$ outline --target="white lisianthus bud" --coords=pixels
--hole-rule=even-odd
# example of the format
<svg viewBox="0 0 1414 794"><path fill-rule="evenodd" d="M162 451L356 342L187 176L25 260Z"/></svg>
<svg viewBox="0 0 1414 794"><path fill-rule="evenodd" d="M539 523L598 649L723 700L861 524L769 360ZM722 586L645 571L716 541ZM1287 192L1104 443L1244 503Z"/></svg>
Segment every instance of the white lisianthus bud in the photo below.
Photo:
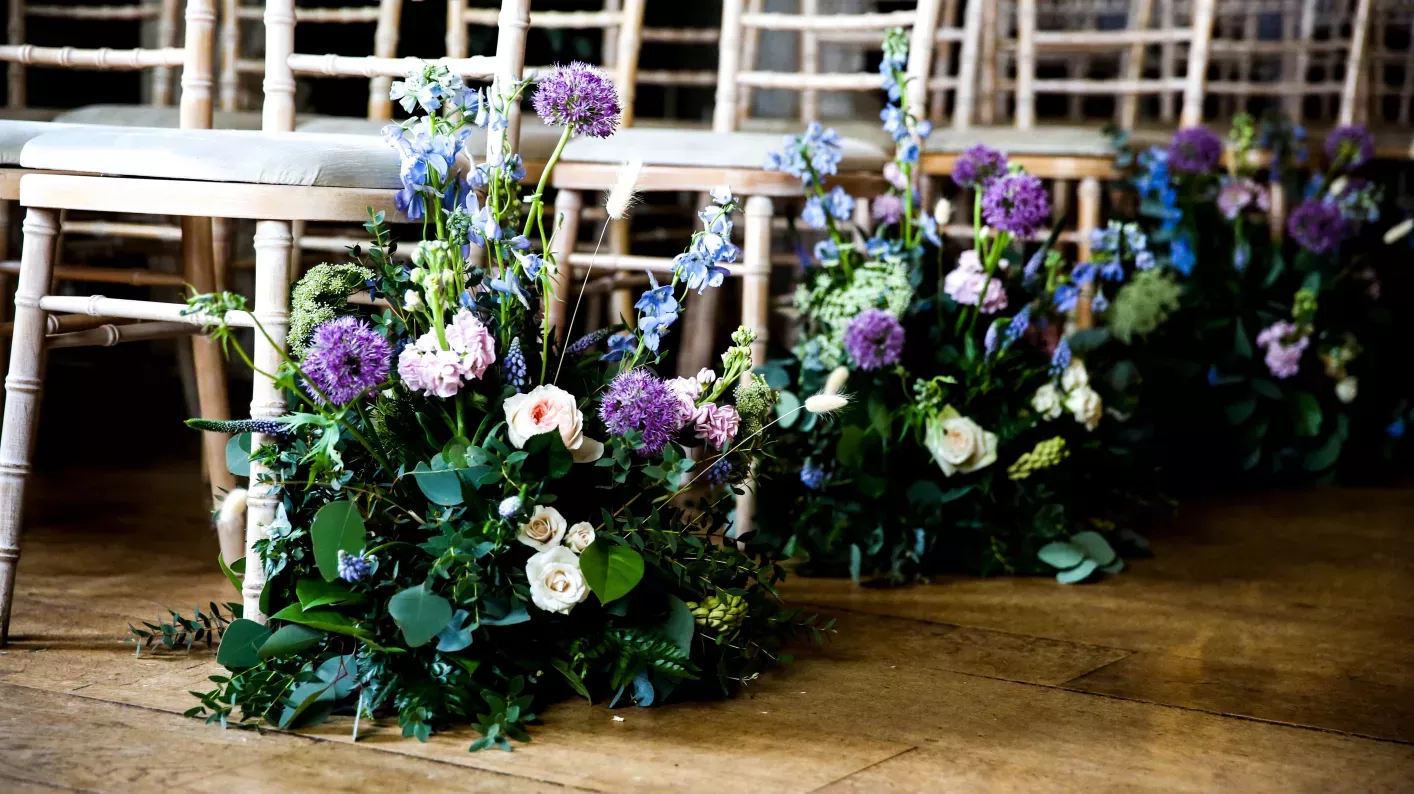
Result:
<svg viewBox="0 0 1414 794"><path fill-rule="evenodd" d="M403 308L407 311L414 311L421 307L423 302L419 293L414 290L410 289L405 292L404 297Z"/></svg>
<svg viewBox="0 0 1414 794"><path fill-rule="evenodd" d="M1340 196L1348 185L1348 181L1346 177L1342 176L1339 177L1331 183L1329 192L1333 196Z"/></svg>
<svg viewBox="0 0 1414 794"><path fill-rule="evenodd" d="M718 377L713 369L704 367L697 373L696 378L697 382L704 386L715 382Z"/></svg>
<svg viewBox="0 0 1414 794"><path fill-rule="evenodd" d="M839 394L847 382L849 374L847 367L839 366L830 372L827 379L821 394L830 395Z"/></svg>
<svg viewBox="0 0 1414 794"><path fill-rule="evenodd" d="M947 198L939 198L933 209L933 216L935 221L941 226L945 226L952 218L952 204Z"/></svg>
<svg viewBox="0 0 1414 794"><path fill-rule="evenodd" d="M1335 389L1336 397L1344 404L1350 404L1358 397L1358 379L1354 376L1348 376L1337 382Z"/></svg>

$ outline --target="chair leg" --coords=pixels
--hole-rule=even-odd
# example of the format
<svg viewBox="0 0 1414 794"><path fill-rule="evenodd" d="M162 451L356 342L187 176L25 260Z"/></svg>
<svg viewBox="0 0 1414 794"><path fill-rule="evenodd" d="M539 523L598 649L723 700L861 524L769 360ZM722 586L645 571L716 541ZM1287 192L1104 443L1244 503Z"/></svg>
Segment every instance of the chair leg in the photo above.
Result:
<svg viewBox="0 0 1414 794"><path fill-rule="evenodd" d="M203 335L193 335L191 339L199 402L202 416L209 419L229 419L230 413L223 358L217 344ZM186 281L199 293L213 292L215 288L211 219L184 217L181 222ZM235 488L235 478L226 467L225 450L230 436L205 431L202 435L204 464L212 490L218 496Z"/></svg>
<svg viewBox="0 0 1414 794"><path fill-rule="evenodd" d="M744 230L742 324L756 333L756 340L752 346L753 367L765 363L767 354L770 269L770 250L773 201L765 196L752 196L746 201Z"/></svg>
<svg viewBox="0 0 1414 794"><path fill-rule="evenodd" d="M11 211L12 202L7 201L0 201L0 260L9 260L9 238ZM9 293L11 282L9 273L0 274L0 323L7 322L11 319L10 315L11 299ZM8 359L8 349L0 342L0 372L6 371L6 367Z"/></svg>
<svg viewBox="0 0 1414 794"><path fill-rule="evenodd" d="M0 432L0 647L6 644L13 599L26 481L30 472L41 398L46 315L39 305L40 298L49 290L52 274L55 237L58 231L57 215L54 210L33 208L28 211L23 227L24 236L21 272L15 300L16 310L12 339L11 366L5 382L7 395L3 428Z"/></svg>
<svg viewBox="0 0 1414 794"><path fill-rule="evenodd" d="M552 276L553 296L548 299L549 322L555 333L557 340L563 341L567 335L572 334L573 313L578 303L577 294L574 290L573 266L568 262L577 240L579 223L583 202L580 191L561 189L556 198L554 210L558 227L554 234L552 246L556 268Z"/></svg>
<svg viewBox="0 0 1414 794"><path fill-rule="evenodd" d="M213 239L213 264L214 288L218 291L224 291L229 289L229 274L232 251L232 232L236 221L229 219L212 219Z"/></svg>
<svg viewBox="0 0 1414 794"><path fill-rule="evenodd" d="M255 316L266 332L255 334L253 359L257 368L268 373L275 372L282 360L289 319L289 282L290 258L293 242L289 223L278 221L262 221L257 223L255 239ZM265 581L263 562L254 545L268 536L268 528L276 518L279 499L270 483L260 481L270 471L264 466L252 460L247 500L247 520L245 544L245 571L243 583L244 617L263 623L267 620L259 607ZM286 413L285 397L273 381L257 373L254 378L250 415L254 419L278 418ZM252 449L274 441L268 435L255 434L252 439Z"/></svg>
<svg viewBox="0 0 1414 794"><path fill-rule="evenodd" d="M622 288L613 290L611 300L611 322L616 323L623 321L632 326L636 318L636 312L634 308L635 298L631 289ZM606 221L609 225L608 231L609 249L612 254L623 255L630 253L630 227L627 220L615 220L611 219Z"/></svg>
<svg viewBox="0 0 1414 794"><path fill-rule="evenodd" d="M690 377L712 364L723 288L706 289L699 295L691 295L686 310L685 326L679 343L679 355L678 374L683 377Z"/></svg>

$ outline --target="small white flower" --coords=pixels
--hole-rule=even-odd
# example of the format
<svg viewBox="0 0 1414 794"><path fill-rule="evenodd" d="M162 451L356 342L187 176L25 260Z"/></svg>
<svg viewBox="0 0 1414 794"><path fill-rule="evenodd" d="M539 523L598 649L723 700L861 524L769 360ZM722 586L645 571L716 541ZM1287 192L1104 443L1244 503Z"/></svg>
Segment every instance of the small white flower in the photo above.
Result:
<svg viewBox="0 0 1414 794"><path fill-rule="evenodd" d="M1102 401L1098 393L1088 386L1082 386L1066 396L1065 407L1070 410L1076 420L1092 431L1097 427L1104 413Z"/></svg>
<svg viewBox="0 0 1414 794"><path fill-rule="evenodd" d="M1061 388L1068 393L1084 387L1088 387L1090 383L1087 370L1083 362L1078 359L1073 359L1061 376Z"/></svg>
<svg viewBox="0 0 1414 794"><path fill-rule="evenodd" d="M733 195L730 186L724 184L713 188L710 192L711 199L714 203L724 206L732 201Z"/></svg>
<svg viewBox="0 0 1414 794"><path fill-rule="evenodd" d="M949 477L956 473L967 473L989 466L997 460L998 437L994 432L986 431L970 418L955 416L947 419L936 418L929 422L925 436L925 445L944 474Z"/></svg>
<svg viewBox="0 0 1414 794"><path fill-rule="evenodd" d="M1335 387L1335 393L1338 399L1344 404L1350 404L1358 397L1358 379L1354 376L1348 376L1338 381Z"/></svg>
<svg viewBox="0 0 1414 794"><path fill-rule="evenodd" d="M704 386L714 383L718 378L717 374L713 369L704 367L697 373L696 378L697 382Z"/></svg>
<svg viewBox="0 0 1414 794"><path fill-rule="evenodd" d="M1334 196L1338 196L1343 193L1348 184L1348 179L1344 176L1339 177L1331 183L1329 190L1330 195Z"/></svg>
<svg viewBox="0 0 1414 794"><path fill-rule="evenodd" d="M529 521L520 525L517 534L517 539L524 544L540 550L548 549L559 545L566 534L566 520L555 508L537 504Z"/></svg>
<svg viewBox="0 0 1414 794"><path fill-rule="evenodd" d="M577 554L582 552L595 541L596 535L592 524L588 522L579 522L569 527L564 539L565 545Z"/></svg>
<svg viewBox="0 0 1414 794"><path fill-rule="evenodd" d="M952 204L947 198L939 198L933 209L933 217L939 226L944 226L948 224L952 217Z"/></svg>
<svg viewBox="0 0 1414 794"><path fill-rule="evenodd" d="M419 293L414 290L410 289L405 292L403 306L406 311L416 311L422 304L422 299Z"/></svg>
<svg viewBox="0 0 1414 794"><path fill-rule="evenodd" d="M1060 392L1054 383L1048 382L1039 388L1034 395L1031 402L1032 408L1046 420L1053 420L1059 417L1063 412L1062 397Z"/></svg>

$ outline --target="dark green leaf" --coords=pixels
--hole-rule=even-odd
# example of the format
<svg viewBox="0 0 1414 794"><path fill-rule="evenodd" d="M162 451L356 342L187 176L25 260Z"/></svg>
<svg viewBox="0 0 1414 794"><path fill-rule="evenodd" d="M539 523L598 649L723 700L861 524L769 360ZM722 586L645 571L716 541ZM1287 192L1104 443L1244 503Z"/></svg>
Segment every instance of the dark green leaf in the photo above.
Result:
<svg viewBox="0 0 1414 794"><path fill-rule="evenodd" d="M1251 341L1248 337L1242 320L1239 318L1235 321L1234 344L1234 352L1239 356L1243 358L1251 358L1253 355L1253 349Z"/></svg>
<svg viewBox="0 0 1414 794"><path fill-rule="evenodd" d="M238 559L232 564L228 566L225 562L222 556L218 553L218 564L223 573L233 586L238 592L242 590L242 585L245 568L245 557Z"/></svg>
<svg viewBox="0 0 1414 794"><path fill-rule="evenodd" d="M261 660L290 656L315 645L325 636L324 632L303 625L291 623L279 629L259 647L258 654Z"/></svg>
<svg viewBox="0 0 1414 794"><path fill-rule="evenodd" d="M1226 406L1226 413L1229 423L1235 426L1241 424L1251 417L1255 410L1256 406L1256 402L1255 398L1249 397L1241 401Z"/></svg>
<svg viewBox="0 0 1414 794"><path fill-rule="evenodd" d="M593 699L582 679L573 671L565 660L558 658L551 658L551 666L561 674L575 691L592 703Z"/></svg>
<svg viewBox="0 0 1414 794"><path fill-rule="evenodd" d="M305 612L298 603L288 605L270 618L296 623L323 630L355 637L368 642L372 638L367 630L360 628L353 619L332 609L316 609Z"/></svg>
<svg viewBox="0 0 1414 794"><path fill-rule="evenodd" d="M581 570L589 587L599 598L601 602L607 604L625 596L639 583L644 573L644 561L642 555L634 549L612 542L602 537L597 539L580 554Z"/></svg>
<svg viewBox="0 0 1414 794"><path fill-rule="evenodd" d="M230 669L241 669L255 666L261 662L258 650L271 635L270 629L252 620L239 619L232 622L224 632L217 654L217 662Z"/></svg>
<svg viewBox="0 0 1414 794"><path fill-rule="evenodd" d="M312 578L299 580L296 585L296 592L301 606L305 611L322 606L365 603L367 599L365 595L351 591L339 581L329 582Z"/></svg>
<svg viewBox="0 0 1414 794"><path fill-rule="evenodd" d="M401 629L405 640L411 648L420 647L438 635L451 619L453 611L449 602L441 596L431 592L426 584L406 589L393 596L388 603L389 614Z"/></svg>
<svg viewBox="0 0 1414 794"><path fill-rule="evenodd" d="M436 471L423 462L419 462L409 476L413 477L425 497L434 504L445 506L461 505L464 500L462 489L462 480L458 472L448 470Z"/></svg>
<svg viewBox="0 0 1414 794"><path fill-rule="evenodd" d="M668 617L657 629L659 633L671 640L686 654L690 651L691 640L694 634L695 628L694 620L691 612L683 601L675 596L668 595Z"/></svg>
<svg viewBox="0 0 1414 794"><path fill-rule="evenodd" d="M1322 410L1318 399L1308 391L1297 391L1293 396L1293 410L1295 414L1296 434L1305 437L1314 437L1320 433L1323 422Z"/></svg>
<svg viewBox="0 0 1414 794"><path fill-rule="evenodd" d="M338 577L338 552L342 550L351 555L361 554L365 545L366 531L363 519L354 503L348 500L342 500L323 505L315 515L310 532L316 564L325 581L332 581Z"/></svg>

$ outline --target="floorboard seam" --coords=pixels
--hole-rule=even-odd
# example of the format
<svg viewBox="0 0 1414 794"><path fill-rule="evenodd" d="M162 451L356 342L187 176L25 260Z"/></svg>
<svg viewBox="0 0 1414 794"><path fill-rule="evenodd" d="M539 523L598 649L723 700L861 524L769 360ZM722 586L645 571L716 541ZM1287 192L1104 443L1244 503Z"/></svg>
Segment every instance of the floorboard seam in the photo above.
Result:
<svg viewBox="0 0 1414 794"><path fill-rule="evenodd" d="M548 779L531 777L511 772L404 753L394 749L340 742L316 736L311 736L297 732L263 726L252 729L259 734L269 733L287 736L313 743L324 743L349 746L361 750L390 753L405 758L448 766L460 769L467 769L517 779L531 781L569 790L595 792L600 790L563 783ZM185 718L182 712L174 711L163 708L108 699L70 691L58 691L28 684L0 681L0 686L13 686L56 695L67 696L124 707L132 708Z"/></svg>
<svg viewBox="0 0 1414 794"><path fill-rule="evenodd" d="M950 622L917 617L878 613L838 606L813 604L806 602L794 602L793 606L830 611L843 612L869 618L885 618L931 625L971 629L991 632L1002 635L1070 644L1077 646L1124 652L1131 655L1139 651L1132 649L1090 642L1011 631L994 627Z"/></svg>
<svg viewBox="0 0 1414 794"><path fill-rule="evenodd" d="M1134 651L1129 651L1125 656L1104 663L1097 666L1092 669L1082 672L1054 686L1069 689L1067 685L1080 679L1118 663L1127 660L1140 652ZM1078 690L1069 690L1072 691L1080 691Z"/></svg>
<svg viewBox="0 0 1414 794"><path fill-rule="evenodd" d="M5 774L0 774L0 780L9 780L53 789L61 791L80 792L84 794L102 794L101 790L73 787L57 783L14 776Z"/></svg>
<svg viewBox="0 0 1414 794"><path fill-rule="evenodd" d="M887 757L850 772L838 778L832 780L818 787L811 790L809 794L822 791L840 782L862 773L907 754L919 750L921 746L915 745L906 748Z"/></svg>

